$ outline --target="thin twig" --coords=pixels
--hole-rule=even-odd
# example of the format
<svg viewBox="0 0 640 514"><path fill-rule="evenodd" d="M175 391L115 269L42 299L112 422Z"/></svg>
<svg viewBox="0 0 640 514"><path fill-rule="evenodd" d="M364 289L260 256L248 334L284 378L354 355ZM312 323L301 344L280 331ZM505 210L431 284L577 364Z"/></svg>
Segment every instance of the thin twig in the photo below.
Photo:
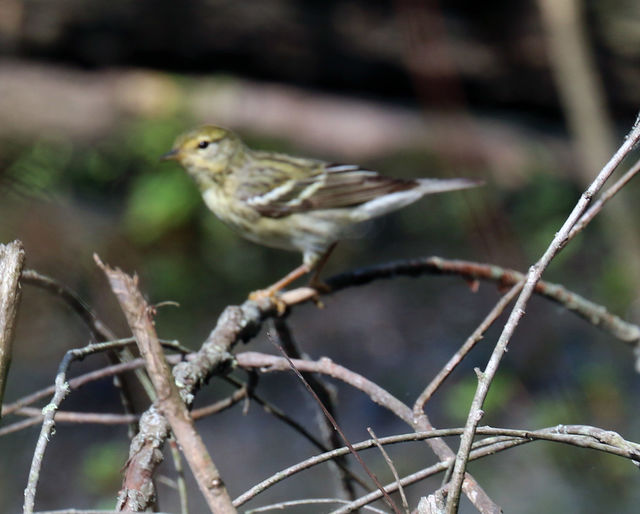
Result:
<svg viewBox="0 0 640 514"><path fill-rule="evenodd" d="M54 417L60 405L70 391L66 376L70 364L75 360L82 359L89 355L123 346L121 341L111 342L90 344L82 348L67 351L59 366L55 381L55 390L52 400L42 411L43 415L43 422L40 434L37 441L30 469L27 486L24 492L24 499L23 510L24 514L31 514L34 508L36 491L45 451L55 425Z"/></svg>
<svg viewBox="0 0 640 514"><path fill-rule="evenodd" d="M595 200L588 210L584 214L572 229L569 235L570 240L574 238L602 209L606 203L618 193L640 170L640 160L639 160L611 186L605 190L597 200Z"/></svg>
<svg viewBox="0 0 640 514"><path fill-rule="evenodd" d="M522 286L522 282L520 282L504 295L491 311L469 337L458 351L456 352L422 392L414 404L413 409L414 416L418 418L424 414L424 407L435 392L463 359L482 338L487 329L491 326L518 293Z"/></svg>
<svg viewBox="0 0 640 514"><path fill-rule="evenodd" d="M323 452L331 451L326 445L312 434L302 425L290 417L283 411L272 403L265 400L255 392L253 384L248 384L248 390L247 397L254 401L263 407L264 411L278 419L297 432L306 439L319 450ZM350 480L359 484L364 490L369 491L373 489L364 479L359 476L346 465L346 460L338 459L334 462L342 472L349 477ZM224 378L238 387L244 387L241 383L231 377L228 376ZM257 373L250 373L250 377L255 377L257 381ZM196 409L193 412L195 420Z"/></svg>
<svg viewBox="0 0 640 514"><path fill-rule="evenodd" d="M476 429L483 414L482 407L491 383L510 340L524 313L528 302L542 274L553 258L567 243L571 230L585 212L591 201L623 159L633 148L640 138L640 124L636 123L627 138L611 159L600 172L589 187L581 196L576 205L538 262L531 267L527 275L525 284L507 321L484 372L477 371L478 377L478 385L468 415L464 433L461 438L450 485L446 514L457 514L460 498L460 494L470 451Z"/></svg>
<svg viewBox="0 0 640 514"><path fill-rule="evenodd" d="M193 419L201 419L210 415L221 412L233 406L249 396L248 389L246 386L242 386L227 397L207 406L192 410L191 415Z"/></svg>
<svg viewBox="0 0 640 514"><path fill-rule="evenodd" d="M290 358L306 358L300 350L284 317L280 317L273 320L273 327L280 343ZM334 393L325 382L315 375L310 373L302 373L305 379L316 393L321 403L334 418L336 418L336 413ZM332 426L327 417L323 415L322 410L318 408L318 414L317 418L320 429L325 440L327 441L330 448L336 448L342 446L338 433ZM338 458L335 462L338 466L340 481L345 497L352 500L356 498L356 493L352 479L352 475L348 471L348 465L346 459L341 462Z"/></svg>
<svg viewBox="0 0 640 514"><path fill-rule="evenodd" d="M0 428L0 437L23 430L30 427L38 424L42 421L42 417L32 417L18 422L12 423Z"/></svg>
<svg viewBox="0 0 640 514"><path fill-rule="evenodd" d="M398 485L398 490L401 497L402 505L404 509L406 514L409 514L409 507L405 493L404 489L400 483L400 478L398 473L392 460L375 434L372 428L368 426L367 430L391 471Z"/></svg>
<svg viewBox="0 0 640 514"><path fill-rule="evenodd" d="M245 514L250 514L266 512L274 510L282 511L287 508L305 505L340 504L349 504L348 500L337 498L308 498L306 499L285 501L252 509L245 510ZM369 506L364 506L363 509L380 514L385 514L385 511Z"/></svg>
<svg viewBox="0 0 640 514"><path fill-rule="evenodd" d="M32 285L46 290L62 299L81 319L90 331L96 341L101 342L118 339L115 335L97 316L93 310L80 296L67 286L53 278L42 274L35 270L26 269L22 271L21 280L24 284Z"/></svg>
<svg viewBox="0 0 640 514"><path fill-rule="evenodd" d="M49 292L63 301L76 313L87 327L96 342L102 342L116 340L116 335L97 316L93 310L77 293L67 286L53 278L42 274L34 270L24 270L21 277L23 283L37 287ZM128 377L119 374L113 377L114 384L118 391L125 414L134 414L132 386ZM132 360L134 356L125 348L118 352L108 352L107 358L111 364ZM148 379L141 368L135 370L136 377L151 400L153 400L153 391ZM132 423L129 428L129 438L133 437L138 427Z"/></svg>
<svg viewBox="0 0 640 514"><path fill-rule="evenodd" d="M184 469L182 465L182 461L178 445L174 437L169 437L169 445L176 473L177 474L176 487L180 501L180 510L181 514L188 514L188 492L184 474Z"/></svg>
<svg viewBox="0 0 640 514"><path fill-rule="evenodd" d="M119 510L116 511L110 510L99 510L91 509L87 510L83 509L63 509L59 510L39 511L33 514L120 514L123 512ZM154 512L154 514L171 514L173 513L161 512Z"/></svg>
<svg viewBox="0 0 640 514"><path fill-rule="evenodd" d="M275 347L280 351L290 368L302 383L307 390L311 395L319 406L325 416L350 450L352 454L383 495L385 501L396 514L401 514L399 509L390 497L383 489L381 484L376 476L364 462L360 456L355 450L343 431L329 411L325 407L316 393L303 376L301 372L296 366L293 361L286 353L283 348L278 345L273 338L269 338Z"/></svg>
<svg viewBox="0 0 640 514"><path fill-rule="evenodd" d="M640 445L626 440L616 433L607 431L594 427L579 425L561 425L537 430L517 430L505 428L478 427L477 434L491 436L474 444L474 459L518 445L539 440L543 440L598 450L635 461L640 455ZM270 487L300 472L350 452L349 448L343 447L307 459L278 472L250 489L234 500L234 506L239 507ZM436 429L432 431L403 434L379 438L376 442L373 438L353 444L357 452L372 448L378 444L383 446L459 435L463 433L464 427L458 428ZM453 461L452 457L447 461L443 461L428 469L432 470L429 476L446 470ZM378 490L373 492L377 499L382 495ZM401 485L407 485L406 480L402 478ZM613 444L601 443L605 439ZM483 444L486 440L490 445Z"/></svg>
<svg viewBox="0 0 640 514"><path fill-rule="evenodd" d="M139 415L123 414L101 413L79 412L65 411L57 410L55 418L56 423L91 424L113 425L124 424L128 424L139 420ZM30 418L37 418L38 422L43 420L42 410L40 409L25 407L14 413L21 416L26 416Z"/></svg>
<svg viewBox="0 0 640 514"><path fill-rule="evenodd" d="M426 415L422 415L419 419L415 419L411 409L406 405L375 383L356 373L325 358L321 358L317 361L293 360L294 365L301 371L305 371L322 373L344 382L360 390L366 394L376 403L389 410L395 415L416 430L427 431L434 429ZM242 352L235 356L239 366L259 369L263 371L284 371L289 369L289 364L284 358L255 352ZM467 475L464 484L465 492L473 504L482 512L499 512L499 509L471 476ZM442 460L451 459L455 454L447 444L440 438L429 438L427 442L436 455Z"/></svg>
<svg viewBox="0 0 640 514"><path fill-rule="evenodd" d="M68 381L70 390L75 390L91 382L106 378L129 371L138 369L144 366L144 360L140 358L131 361L115 364L87 373L81 375ZM5 415L11 414L21 408L54 394L55 390L55 386L49 386L40 390L23 397L10 404L2 406L2 414ZM167 361L172 364L176 364L182 360L182 356L176 355L167 356ZM126 338L121 340L109 341L113 343L133 344L135 342L133 338ZM170 345L170 342L162 342Z"/></svg>
<svg viewBox="0 0 640 514"><path fill-rule="evenodd" d="M412 421L412 410L383 388L363 376L335 363L331 359L324 357L314 361L295 359L290 360L298 370L323 374L342 381L354 387L368 395L375 403L389 410L396 416L411 425ZM250 369L257 369L262 372L289 371L290 367L286 358L257 352L240 352L235 357L239 367Z"/></svg>
<svg viewBox="0 0 640 514"><path fill-rule="evenodd" d="M563 431L564 427L560 426L531 432L525 431L516 431L508 429L495 429L487 427L478 428L477 434L514 434L512 439L475 449L469 454L469 462L537 440L544 440L598 450L634 460L639 453L632 454L623 447L613 447L590 441L589 438L558 433L554 434L559 429ZM454 461L452 460L440 462L434 465L402 478L399 483L403 486L407 486L434 475L447 470ZM332 512L332 514L344 514L355 511L367 504L380 499L380 492L376 490L343 507ZM385 490L390 493L397 489L398 483L394 482L385 486ZM454 429L461 433L464 429ZM626 441L627 444L635 444ZM596 431L601 430L593 427Z"/></svg>

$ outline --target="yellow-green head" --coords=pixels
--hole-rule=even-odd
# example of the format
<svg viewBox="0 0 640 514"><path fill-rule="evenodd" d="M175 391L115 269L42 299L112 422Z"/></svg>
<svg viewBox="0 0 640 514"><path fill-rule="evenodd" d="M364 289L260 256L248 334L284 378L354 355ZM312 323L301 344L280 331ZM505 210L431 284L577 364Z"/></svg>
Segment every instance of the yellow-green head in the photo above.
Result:
<svg viewBox="0 0 640 514"><path fill-rule="evenodd" d="M178 162L189 172L194 174L205 170L212 175L226 171L232 159L237 152L242 149L243 145L239 138L232 131L213 125L205 125L182 135L177 138L171 150L162 156L162 160L174 160Z"/></svg>

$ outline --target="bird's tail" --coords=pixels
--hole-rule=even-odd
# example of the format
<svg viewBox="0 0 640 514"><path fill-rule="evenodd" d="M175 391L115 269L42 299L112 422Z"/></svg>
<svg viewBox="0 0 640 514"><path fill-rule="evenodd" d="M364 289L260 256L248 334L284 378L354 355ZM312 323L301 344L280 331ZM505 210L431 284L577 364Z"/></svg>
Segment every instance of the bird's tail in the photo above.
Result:
<svg viewBox="0 0 640 514"><path fill-rule="evenodd" d="M396 210L415 202L426 195L475 187L482 185L484 181L480 180L461 178L453 179L418 179L418 186L409 189L383 195L367 202L359 206L351 212L351 219L355 221L364 221Z"/></svg>

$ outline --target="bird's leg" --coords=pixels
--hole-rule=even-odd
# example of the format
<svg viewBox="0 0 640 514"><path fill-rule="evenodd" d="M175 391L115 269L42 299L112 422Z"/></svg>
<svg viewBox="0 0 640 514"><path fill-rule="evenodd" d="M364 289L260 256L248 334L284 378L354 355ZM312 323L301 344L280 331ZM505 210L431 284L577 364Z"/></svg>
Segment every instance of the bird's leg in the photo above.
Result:
<svg viewBox="0 0 640 514"><path fill-rule="evenodd" d="M335 242L330 245L326 251L319 260L315 267L315 271L309 282L308 286L320 292L326 293L330 291L330 287L319 278L320 274L323 269L336 246L338 242Z"/></svg>
<svg viewBox="0 0 640 514"><path fill-rule="evenodd" d="M267 297L273 299L278 292L302 276L310 272L313 266L306 263L304 263L290 272L284 277L265 289L258 290L251 292L248 299L256 301ZM281 310L280 305L277 310Z"/></svg>
<svg viewBox="0 0 640 514"><path fill-rule="evenodd" d="M304 263L290 272L284 277L265 289L253 291L249 295L250 300L257 301L266 298L272 299L276 304L277 309L279 313L284 313L286 306L283 302L276 297L277 293L302 276L310 272L315 268L314 274L309 282L309 286L319 292L327 292L331 289L319 279L319 275L330 256L337 243L332 243L319 260L312 260ZM316 297L314 300L319 307L322 307L322 303Z"/></svg>

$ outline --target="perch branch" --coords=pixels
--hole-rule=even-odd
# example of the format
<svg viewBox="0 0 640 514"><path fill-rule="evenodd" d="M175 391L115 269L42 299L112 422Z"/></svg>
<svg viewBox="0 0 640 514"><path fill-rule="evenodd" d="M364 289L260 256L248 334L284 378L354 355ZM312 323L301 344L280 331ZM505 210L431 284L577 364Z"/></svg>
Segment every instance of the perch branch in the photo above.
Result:
<svg viewBox="0 0 640 514"><path fill-rule="evenodd" d="M184 387L182 394L188 396L211 375L232 365L233 359L229 351L238 341L250 339L259 329L263 320L275 314L274 306L269 303L246 302L240 307L228 307L221 316L217 325L199 351L188 357L187 361L176 366L173 374ZM502 285L516 284L522 276L516 272L482 264L432 258L392 263L336 276L328 280L334 291L353 285L360 285L381 278L387 278L398 275L418 276L424 274L459 274L466 277L498 281ZM559 286L543 283L537 285L536 291L564 304L600 326L609 330L620 339L631 342L638 339L639 327L627 323L608 313L602 308L586 301L586 311L576 295ZM118 365L72 380L69 384L74 387L114 372L138 368L141 360ZM304 287L283 293L282 299L290 306L307 301L317 294L313 289ZM6 407L5 412L18 408L49 394L49 390ZM590 313L587 309L595 306Z"/></svg>
<svg viewBox="0 0 640 514"><path fill-rule="evenodd" d="M232 365L233 360L229 351L237 341L250 339L258 330L263 320L276 312L270 303L257 304L253 302L246 302L242 307L229 307L220 318L218 324L199 352L190 356L187 362L180 364L174 372L185 387L182 394L191 395L196 387L218 370ZM379 278L386 278L398 275L445 274L459 274L466 277L498 281L502 285L516 284L523 276L516 272L482 264L432 258L392 263L336 276L328 280L334 291L353 285L360 285ZM622 340L629 342L637 341L640 331L637 326L625 322L617 317L607 313L605 309L581 298L560 286L541 282L536 287L535 291L563 304L599 326L608 330ZM74 387L103 376L139 367L141 360L113 366L72 380L69 385ZM301 288L284 293L282 298L290 306L311 299L316 293L312 288ZM3 411L7 413L52 393L52 387L5 407Z"/></svg>
<svg viewBox="0 0 640 514"><path fill-rule="evenodd" d="M398 276L445 275L458 275L471 280L489 280L497 283L502 287L511 287L524 279L525 275L517 271L493 265L461 260L448 260L436 256L432 257L402 260L359 269L331 277L325 281L333 293L346 287L363 285L379 279L392 278ZM536 293L558 303L594 325L604 330L623 342L635 345L640 341L640 327L608 312L606 308L591 301L567 289L561 285L543 281L539 281L534 288ZM301 291L308 288L300 288Z"/></svg>

